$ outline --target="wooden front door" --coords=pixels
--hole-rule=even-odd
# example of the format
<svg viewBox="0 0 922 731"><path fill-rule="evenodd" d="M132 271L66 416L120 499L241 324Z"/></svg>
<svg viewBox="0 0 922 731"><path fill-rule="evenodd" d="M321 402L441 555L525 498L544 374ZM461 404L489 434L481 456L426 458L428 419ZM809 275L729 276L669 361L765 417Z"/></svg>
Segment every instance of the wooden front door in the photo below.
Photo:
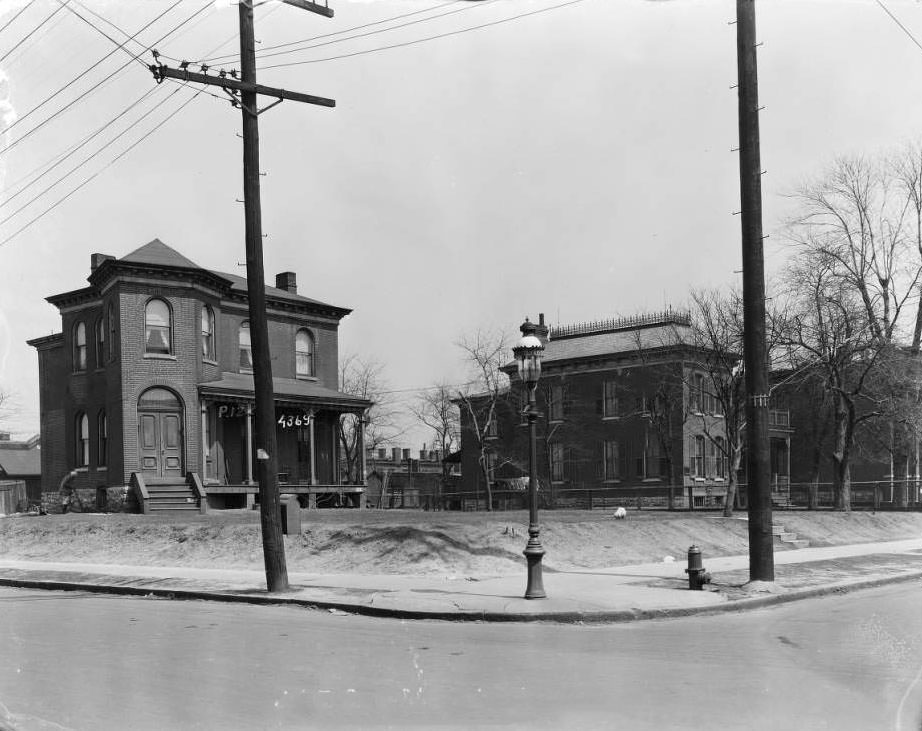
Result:
<svg viewBox="0 0 922 731"><path fill-rule="evenodd" d="M160 477L183 477L182 442L182 419L180 413L160 412L139 412L139 444L141 468L142 473Z"/></svg>

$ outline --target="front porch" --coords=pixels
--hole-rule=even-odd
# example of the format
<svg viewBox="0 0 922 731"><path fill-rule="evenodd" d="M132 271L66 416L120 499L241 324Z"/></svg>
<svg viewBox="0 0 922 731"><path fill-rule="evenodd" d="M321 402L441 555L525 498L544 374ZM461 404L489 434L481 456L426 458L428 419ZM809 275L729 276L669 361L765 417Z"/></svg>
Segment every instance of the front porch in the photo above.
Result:
<svg viewBox="0 0 922 731"><path fill-rule="evenodd" d="M321 484L311 485L279 483L279 496L296 495L304 508L315 509L325 507L345 507L366 508L366 485ZM258 505L259 486L255 484L222 485L212 484L204 487L207 497L208 507L215 509L251 509Z"/></svg>
<svg viewBox="0 0 922 731"><path fill-rule="evenodd" d="M369 401L324 388L313 381L274 378L277 464L280 495L297 495L304 507L365 507L365 484L347 484L340 472L339 422L345 414L363 414L370 405ZM223 373L220 381L200 384L202 431L204 437L201 464L208 505L215 508L250 508L258 501L258 486L255 479L256 455L254 423L255 408L251 375ZM362 424L359 418L359 444L364 454Z"/></svg>

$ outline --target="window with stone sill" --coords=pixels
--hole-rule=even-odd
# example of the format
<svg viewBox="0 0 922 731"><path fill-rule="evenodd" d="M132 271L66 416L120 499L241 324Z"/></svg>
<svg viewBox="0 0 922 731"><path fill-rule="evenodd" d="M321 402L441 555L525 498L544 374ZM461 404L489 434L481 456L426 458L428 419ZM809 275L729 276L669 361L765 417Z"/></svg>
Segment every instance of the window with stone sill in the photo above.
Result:
<svg viewBox="0 0 922 731"><path fill-rule="evenodd" d="M315 340L313 335L308 329L299 329L296 335L296 375L302 377L313 377L316 375L315 370Z"/></svg>
<svg viewBox="0 0 922 731"><path fill-rule="evenodd" d="M75 324L73 332L73 345L74 367L74 371L85 371L87 366L87 356L86 325L82 320Z"/></svg>
<svg viewBox="0 0 922 731"><path fill-rule="evenodd" d="M241 371L252 371L253 366L252 350L249 321L243 321L240 326L238 335L239 349L239 367Z"/></svg>
<svg viewBox="0 0 922 731"><path fill-rule="evenodd" d="M164 300L155 298L148 302L145 311L145 353L156 355L172 355L172 319L170 307Z"/></svg>

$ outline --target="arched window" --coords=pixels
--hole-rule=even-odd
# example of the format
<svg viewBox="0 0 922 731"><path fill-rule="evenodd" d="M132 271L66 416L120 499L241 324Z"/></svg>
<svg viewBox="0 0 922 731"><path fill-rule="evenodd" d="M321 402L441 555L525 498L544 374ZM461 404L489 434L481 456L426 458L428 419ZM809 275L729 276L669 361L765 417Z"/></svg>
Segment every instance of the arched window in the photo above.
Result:
<svg viewBox="0 0 922 731"><path fill-rule="evenodd" d="M86 467L89 462L89 422L86 413L81 412L76 415L75 424L75 467Z"/></svg>
<svg viewBox="0 0 922 731"><path fill-rule="evenodd" d="M73 347L74 367L74 371L82 371L86 370L87 364L87 356L86 327L84 321L79 321L74 327Z"/></svg>
<svg viewBox="0 0 922 731"><path fill-rule="evenodd" d="M116 344L117 322L115 318L115 314L113 305L109 304L107 312L108 328L109 333L108 342L108 357L110 361L116 360Z"/></svg>
<svg viewBox="0 0 922 731"><path fill-rule="evenodd" d="M105 411L101 410L98 414L97 420L98 436L98 445L97 466L102 467L107 465L108 447L108 434L107 419Z"/></svg>
<svg viewBox="0 0 922 731"><path fill-rule="evenodd" d="M166 302L160 299L151 299L147 304L145 316L145 352L151 354L172 354L171 312L169 306Z"/></svg>
<svg viewBox="0 0 922 731"><path fill-rule="evenodd" d="M178 410L182 408L181 402L175 393L165 388L159 387L153 387L146 390L139 399L138 406L138 410Z"/></svg>
<svg viewBox="0 0 922 731"><path fill-rule="evenodd" d="M202 348L203 358L210 360L215 360L215 345L214 340L215 332L215 320L213 310L207 305L203 305L202 310Z"/></svg>
<svg viewBox="0 0 922 731"><path fill-rule="evenodd" d="M105 361L105 333L106 329L105 324L105 319L101 316L96 322L95 351L95 366L98 368L102 367Z"/></svg>
<svg viewBox="0 0 922 731"><path fill-rule="evenodd" d="M305 329L300 329L296 335L296 376L315 376L315 357L314 359L315 347L314 338L311 332Z"/></svg>
<svg viewBox="0 0 922 731"><path fill-rule="evenodd" d="M241 370L252 370L253 366L252 352L249 323L248 321L243 321L240 326L238 340L239 338L239 365Z"/></svg>

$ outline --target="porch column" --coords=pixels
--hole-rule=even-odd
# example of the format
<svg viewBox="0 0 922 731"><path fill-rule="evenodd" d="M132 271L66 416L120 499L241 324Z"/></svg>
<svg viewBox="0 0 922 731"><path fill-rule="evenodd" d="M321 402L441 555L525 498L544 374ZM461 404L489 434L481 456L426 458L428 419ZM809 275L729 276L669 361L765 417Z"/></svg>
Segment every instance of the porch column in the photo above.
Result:
<svg viewBox="0 0 922 731"><path fill-rule="evenodd" d="M310 463L310 485L317 485L316 466L315 433L314 429L315 415L312 414L309 426L309 441ZM315 499L315 495L311 497Z"/></svg>
<svg viewBox="0 0 922 731"><path fill-rule="evenodd" d="M252 451L253 443L253 429L252 424L253 408L249 401L246 405L246 480L247 484L253 484L253 478Z"/></svg>
<svg viewBox="0 0 922 731"><path fill-rule="evenodd" d="M332 444L331 458L332 460L332 469L333 483L338 485L340 483L339 466L337 455L337 426L335 421L331 428Z"/></svg>
<svg viewBox="0 0 922 731"><path fill-rule="evenodd" d="M367 466L367 458L365 442L366 411L363 411L359 423L359 442L361 450L361 469L360 484L366 484Z"/></svg>
<svg viewBox="0 0 922 731"><path fill-rule="evenodd" d="M207 420L207 408L206 403L203 399L201 402L201 474L203 482L207 476L207 457L209 446L206 441L208 437Z"/></svg>
<svg viewBox="0 0 922 731"><path fill-rule="evenodd" d="M791 471L790 467L791 461L791 440L789 436L785 438L786 444L786 472L788 480L788 484L790 487L791 479Z"/></svg>

